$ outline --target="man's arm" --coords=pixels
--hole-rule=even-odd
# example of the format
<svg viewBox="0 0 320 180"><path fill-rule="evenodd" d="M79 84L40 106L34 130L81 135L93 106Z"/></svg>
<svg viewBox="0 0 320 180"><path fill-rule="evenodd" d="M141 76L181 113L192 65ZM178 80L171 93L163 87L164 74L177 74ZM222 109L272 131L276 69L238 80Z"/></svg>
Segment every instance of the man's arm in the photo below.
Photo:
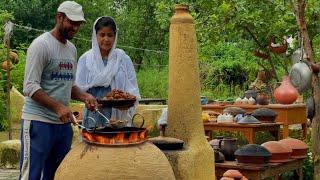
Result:
<svg viewBox="0 0 320 180"><path fill-rule="evenodd" d="M86 106L88 109L94 111L97 106L97 102L96 100L91 94L84 92L81 91L80 88L75 85L72 88L71 94L71 98L75 100L78 100L84 102Z"/></svg>
<svg viewBox="0 0 320 180"><path fill-rule="evenodd" d="M49 96L48 95L46 92L41 89L39 89L33 94L31 98L38 103L43 106L57 113L60 120L61 121L67 123L65 122L69 122L73 120L72 117L72 113L70 109L62 104L58 102L53 98Z"/></svg>

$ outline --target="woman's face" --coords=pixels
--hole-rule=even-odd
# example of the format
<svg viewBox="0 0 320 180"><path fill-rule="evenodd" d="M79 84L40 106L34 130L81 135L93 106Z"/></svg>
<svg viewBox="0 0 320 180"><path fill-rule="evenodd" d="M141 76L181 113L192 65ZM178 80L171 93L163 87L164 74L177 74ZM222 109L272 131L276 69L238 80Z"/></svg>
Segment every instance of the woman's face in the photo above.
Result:
<svg viewBox="0 0 320 180"><path fill-rule="evenodd" d="M102 56L107 56L109 53L114 43L115 39L115 34L111 28L112 27L104 27L99 30L98 29L97 35L97 39L98 43Z"/></svg>

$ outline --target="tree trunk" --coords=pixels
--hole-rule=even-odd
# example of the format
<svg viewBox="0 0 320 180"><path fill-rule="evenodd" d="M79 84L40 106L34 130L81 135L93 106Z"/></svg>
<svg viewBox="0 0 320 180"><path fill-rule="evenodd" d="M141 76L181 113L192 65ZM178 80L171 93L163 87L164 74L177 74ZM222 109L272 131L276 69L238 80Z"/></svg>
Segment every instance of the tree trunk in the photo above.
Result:
<svg viewBox="0 0 320 180"><path fill-rule="evenodd" d="M315 114L312 123L312 150L313 158L314 174L313 179L317 179L317 177L320 177L320 143L319 145L320 139L320 98L319 79L318 74L314 73L312 79L312 90L315 107ZM312 46L310 42L309 36L308 34L307 27L304 15L305 15L305 8L306 4L304 0L298 0L297 2L293 2L293 0L291 2L294 8L294 10L297 22L299 26L300 32L303 39L304 48L307 56L307 60L311 63L315 63L313 55Z"/></svg>

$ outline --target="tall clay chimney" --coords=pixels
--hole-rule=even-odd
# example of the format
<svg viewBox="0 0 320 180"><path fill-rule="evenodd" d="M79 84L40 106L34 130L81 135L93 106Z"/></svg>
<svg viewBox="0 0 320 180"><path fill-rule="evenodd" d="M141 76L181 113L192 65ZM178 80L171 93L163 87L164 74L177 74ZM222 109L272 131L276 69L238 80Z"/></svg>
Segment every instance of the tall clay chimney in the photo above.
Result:
<svg viewBox="0 0 320 180"><path fill-rule="evenodd" d="M189 13L188 5L176 5L174 15L171 19L169 43L169 84L168 107L168 120L167 135L173 137L184 140L185 144L185 149L180 151L166 151L165 153L169 160L175 174L176 179L196 180L215 179L214 162L214 155L212 150L205 137L203 124L201 118L200 91L199 68L197 53L197 42L194 22L192 17Z"/></svg>

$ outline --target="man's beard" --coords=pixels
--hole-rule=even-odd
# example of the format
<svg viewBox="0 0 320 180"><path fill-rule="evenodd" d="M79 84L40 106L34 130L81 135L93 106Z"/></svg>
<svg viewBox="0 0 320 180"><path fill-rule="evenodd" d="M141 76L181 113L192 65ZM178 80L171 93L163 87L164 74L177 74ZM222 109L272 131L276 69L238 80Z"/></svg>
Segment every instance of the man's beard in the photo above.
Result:
<svg viewBox="0 0 320 180"><path fill-rule="evenodd" d="M74 37L70 37L67 30L63 28L60 28L59 31L60 35L65 39L70 40Z"/></svg>

